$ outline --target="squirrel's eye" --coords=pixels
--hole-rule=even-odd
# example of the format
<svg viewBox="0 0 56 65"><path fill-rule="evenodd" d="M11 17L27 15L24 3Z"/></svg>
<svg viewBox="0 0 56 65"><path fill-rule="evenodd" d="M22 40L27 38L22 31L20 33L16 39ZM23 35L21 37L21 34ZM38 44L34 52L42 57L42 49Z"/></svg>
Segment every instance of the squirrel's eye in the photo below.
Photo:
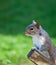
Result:
<svg viewBox="0 0 56 65"><path fill-rule="evenodd" d="M33 30L33 28L30 28L30 30Z"/></svg>

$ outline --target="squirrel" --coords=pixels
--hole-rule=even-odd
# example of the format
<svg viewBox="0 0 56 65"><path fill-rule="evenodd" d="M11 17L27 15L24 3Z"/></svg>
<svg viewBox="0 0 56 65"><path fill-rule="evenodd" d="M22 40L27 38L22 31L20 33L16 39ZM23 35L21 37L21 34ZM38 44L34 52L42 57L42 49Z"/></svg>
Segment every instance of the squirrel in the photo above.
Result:
<svg viewBox="0 0 56 65"><path fill-rule="evenodd" d="M50 60L53 61L54 65L56 65L56 50L54 49L56 49L52 43L52 42L48 34L42 27L39 23L37 23L33 20L32 24L28 25L25 30L24 33L26 34L24 35L31 36L33 41L34 47L36 49L40 50L41 52L44 51L48 51L48 52L50 56Z"/></svg>

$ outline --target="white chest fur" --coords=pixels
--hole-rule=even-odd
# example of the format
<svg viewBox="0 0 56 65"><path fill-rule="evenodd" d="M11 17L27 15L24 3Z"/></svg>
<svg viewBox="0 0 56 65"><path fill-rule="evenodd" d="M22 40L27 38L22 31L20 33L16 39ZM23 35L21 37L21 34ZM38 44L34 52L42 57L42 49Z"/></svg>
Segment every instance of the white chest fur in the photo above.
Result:
<svg viewBox="0 0 56 65"><path fill-rule="evenodd" d="M41 49L41 46L44 45L45 40L43 36L34 36L32 37L34 45L34 46L39 47L37 48Z"/></svg>

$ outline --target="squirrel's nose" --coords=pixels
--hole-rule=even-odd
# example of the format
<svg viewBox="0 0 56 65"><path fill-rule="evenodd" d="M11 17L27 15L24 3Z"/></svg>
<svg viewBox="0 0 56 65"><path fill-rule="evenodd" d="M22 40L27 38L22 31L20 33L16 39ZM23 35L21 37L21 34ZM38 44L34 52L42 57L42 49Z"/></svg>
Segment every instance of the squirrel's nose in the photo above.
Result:
<svg viewBox="0 0 56 65"><path fill-rule="evenodd" d="M24 34L28 34L29 32L29 30L25 30L24 33Z"/></svg>
<svg viewBox="0 0 56 65"><path fill-rule="evenodd" d="M26 31L24 29L23 33L24 35Z"/></svg>
<svg viewBox="0 0 56 65"><path fill-rule="evenodd" d="M23 33L26 34L26 33L25 29Z"/></svg>
<svg viewBox="0 0 56 65"><path fill-rule="evenodd" d="M24 34L28 33L26 32L25 30Z"/></svg>

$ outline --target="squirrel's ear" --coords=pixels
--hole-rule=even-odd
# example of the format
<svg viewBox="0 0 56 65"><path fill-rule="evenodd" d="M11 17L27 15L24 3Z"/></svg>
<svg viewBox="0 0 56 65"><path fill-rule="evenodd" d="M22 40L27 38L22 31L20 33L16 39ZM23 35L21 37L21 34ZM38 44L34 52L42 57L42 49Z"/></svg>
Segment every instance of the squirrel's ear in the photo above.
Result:
<svg viewBox="0 0 56 65"><path fill-rule="evenodd" d="M38 30L40 26L40 24L35 22L35 20L32 21L32 22L37 28Z"/></svg>
<svg viewBox="0 0 56 65"><path fill-rule="evenodd" d="M37 27L38 30L40 26L40 25L38 22L35 26Z"/></svg>
<svg viewBox="0 0 56 65"><path fill-rule="evenodd" d="M35 20L33 20L32 23L36 25L37 23L36 24Z"/></svg>

